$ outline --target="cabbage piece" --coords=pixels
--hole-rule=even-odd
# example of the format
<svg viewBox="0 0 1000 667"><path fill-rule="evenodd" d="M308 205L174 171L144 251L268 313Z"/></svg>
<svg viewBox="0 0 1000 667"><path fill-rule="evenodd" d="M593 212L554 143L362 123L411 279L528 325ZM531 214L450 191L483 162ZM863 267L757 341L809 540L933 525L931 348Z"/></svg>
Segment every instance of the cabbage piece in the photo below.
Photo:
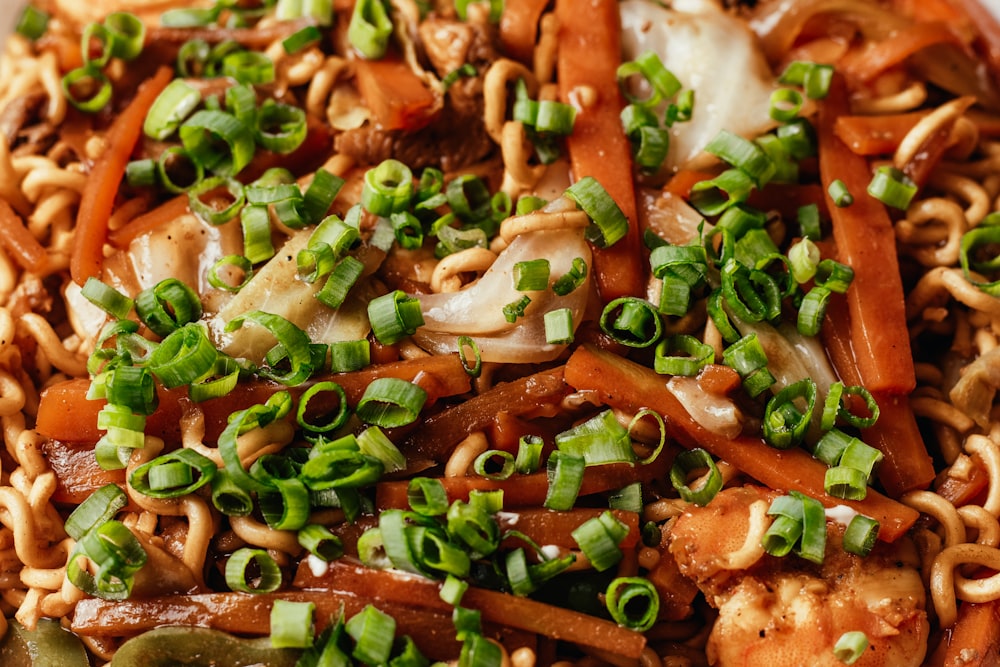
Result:
<svg viewBox="0 0 1000 667"><path fill-rule="evenodd" d="M558 296L550 289L521 293L514 288L512 276L515 263L544 257L550 262L550 282L571 271L573 259L580 257L586 262L590 273L591 253L581 230L569 230L533 232L516 237L477 282L459 292L419 295L425 323L413 337L417 344L435 353L456 352L458 336L467 335L477 341L483 361L524 362L538 362L554 359L566 346L545 343L544 313L560 308L570 308L575 325L582 320L590 292L589 281L565 296ZM526 293L532 300L524 315L512 323L507 321L503 313L504 306L517 301Z"/></svg>
<svg viewBox="0 0 1000 667"><path fill-rule="evenodd" d="M769 116L770 96L776 87L773 74L753 35L743 22L726 12L713 0L676 0L670 9L645 0L626 0L620 3L623 58L632 59L645 51L655 51L666 66L685 87L696 91L692 120L675 123L670 132L670 148L664 164L665 169L702 168L714 161L703 149L723 128L751 140L777 125Z"/></svg>

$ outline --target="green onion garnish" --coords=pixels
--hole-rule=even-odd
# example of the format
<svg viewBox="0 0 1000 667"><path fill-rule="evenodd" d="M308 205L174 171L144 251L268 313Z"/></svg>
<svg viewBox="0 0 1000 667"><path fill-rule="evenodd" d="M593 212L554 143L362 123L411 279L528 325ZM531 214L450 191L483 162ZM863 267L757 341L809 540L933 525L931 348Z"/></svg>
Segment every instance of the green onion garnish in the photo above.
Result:
<svg viewBox="0 0 1000 667"><path fill-rule="evenodd" d="M15 29L17 33L30 40L35 41L45 34L50 16L45 12L31 4L29 4L24 7Z"/></svg>
<svg viewBox="0 0 1000 667"><path fill-rule="evenodd" d="M586 230L586 238L599 247L609 247L625 236L628 230L629 222L620 208L598 181L592 177L585 176L573 184L565 191L565 195L574 201L588 216L595 223Z"/></svg>
<svg viewBox="0 0 1000 667"><path fill-rule="evenodd" d="M274 600L270 617L270 642L272 647L279 648L309 648L313 642L313 617L315 609L315 604L311 602L299 602L284 600L279 598Z"/></svg>
<svg viewBox="0 0 1000 667"><path fill-rule="evenodd" d="M660 600L657 590L649 580L641 577L618 577L610 583L605 593L606 606L613 619L620 625L642 632L651 628L656 621L659 613Z"/></svg>
<svg viewBox="0 0 1000 667"><path fill-rule="evenodd" d="M670 471L670 477L671 483L685 501L694 503L700 506L707 505L721 489L723 483L722 476L716 464L708 452L700 448L683 451L676 457ZM691 472L704 471L702 483L696 488L691 488L688 482Z"/></svg>
<svg viewBox="0 0 1000 667"><path fill-rule="evenodd" d="M908 207L912 199L917 194L918 186L899 169L889 166L880 166L876 171L867 189L869 194L888 206L903 210Z"/></svg>
<svg viewBox="0 0 1000 667"><path fill-rule="evenodd" d="M842 634L838 639L834 646L834 654L837 659L847 665L851 665L864 655L869 646L869 641L865 633L861 631L850 631Z"/></svg>
<svg viewBox="0 0 1000 667"><path fill-rule="evenodd" d="M389 41L393 28L392 22L383 0L359 0L355 3L348 29L347 37L352 47L366 59L375 60L382 58L388 49Z"/></svg>

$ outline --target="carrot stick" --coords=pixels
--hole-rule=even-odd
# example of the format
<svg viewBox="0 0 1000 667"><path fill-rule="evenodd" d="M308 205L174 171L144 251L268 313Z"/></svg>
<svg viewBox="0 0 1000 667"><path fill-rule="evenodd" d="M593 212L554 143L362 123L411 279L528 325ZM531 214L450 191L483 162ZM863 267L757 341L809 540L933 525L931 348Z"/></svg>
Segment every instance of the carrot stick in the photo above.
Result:
<svg viewBox="0 0 1000 667"><path fill-rule="evenodd" d="M539 602L531 599L474 587L467 588L462 598L462 606L479 610L483 620L631 658L638 658L645 645L645 636L608 621L578 612ZM308 567L299 566L294 585L301 588L329 590L404 604L450 614L452 607L440 598L440 583L424 578L396 574L388 570L374 570L343 558L331 563L325 573L317 577Z"/></svg>
<svg viewBox="0 0 1000 667"><path fill-rule="evenodd" d="M416 130L425 126L433 119L440 107L439 99L411 69L398 54L391 53L378 60L370 60L359 58L353 61L358 89L367 106L383 130Z"/></svg>
<svg viewBox="0 0 1000 667"><path fill-rule="evenodd" d="M665 388L667 378L635 363L589 346L582 346L572 354L565 368L566 382L579 390L593 391L605 404L630 412L649 407L663 416L671 435L686 447L701 447L773 489L794 489L812 496L828 507L847 505L880 522L879 539L892 542L906 532L919 516L918 512L870 489L863 501L851 501L826 495L824 488L825 466L802 449L777 450L769 446L759 437L741 436L732 439L707 430L694 421L677 398Z"/></svg>
<svg viewBox="0 0 1000 667"><path fill-rule="evenodd" d="M11 206L4 199L0 199L0 242L14 261L25 270L37 274L43 274L48 264L48 256L46 250L31 233Z"/></svg>
<svg viewBox="0 0 1000 667"><path fill-rule="evenodd" d="M845 56L839 65L839 69L848 79L863 82L870 81L891 68L902 64L907 58L928 47L939 44L953 44L961 47L961 41L944 22L916 22L908 27L897 31L891 36L873 44L869 47L852 52Z"/></svg>
<svg viewBox="0 0 1000 667"><path fill-rule="evenodd" d="M903 137L922 119L931 112L928 111L867 116L847 115L837 117L834 126L834 133L856 154L866 156L891 154L895 152Z"/></svg>
<svg viewBox="0 0 1000 667"><path fill-rule="evenodd" d="M854 197L854 203L845 207L829 206L834 236L841 260L854 270L854 279L847 293L850 315L851 339L861 380L870 391L898 395L912 391L916 383L905 313L902 283L895 251L895 235L885 206L865 193L872 176L867 161L854 153L835 135L834 120L848 111L847 93L842 77L835 76L829 95L820 106L818 129L821 178L826 191L834 180L840 179Z"/></svg>
<svg viewBox="0 0 1000 667"><path fill-rule="evenodd" d="M592 175L617 203L629 221L628 234L609 248L595 248L594 261L599 292L605 302L627 295L640 296L644 294L645 280L632 170L631 146L624 133L619 114L624 105L618 88L616 74L621 58L618 4L615 0L592 0L585 9L575 0L556 0L556 15L559 21L557 66L560 99L564 102L577 102L578 110L573 131L566 141L575 180ZM593 101L580 102L584 94L593 94Z"/></svg>
<svg viewBox="0 0 1000 667"><path fill-rule="evenodd" d="M104 400L88 400L86 396L90 383L85 379L75 379L52 385L42 391L35 428L46 437L70 443L95 443L102 434L97 428L97 414L104 405ZM349 406L355 406L370 383L380 377L392 377L412 381L422 372L435 377L437 395L457 395L469 392L470 380L457 354L453 354L382 364L357 371L316 377L316 381L331 380L343 387ZM269 380L238 384L228 395L195 404L205 413L206 440L213 443L225 427L230 413L263 402L276 391L286 388ZM178 442L180 435L179 418L191 404L184 388L166 390L158 388L159 407L147 420L146 432L163 438L169 442ZM310 404L320 411L334 408L323 403L329 396L319 393ZM296 399L308 385L289 389Z"/></svg>
<svg viewBox="0 0 1000 667"><path fill-rule="evenodd" d="M536 410L540 405L556 403L564 398L567 388L563 382L561 368L541 372L506 383L499 384L491 389L426 419L423 428L413 433L406 445L408 451L416 452L425 457L438 461L445 461L456 445L471 433L489 428L495 423L496 415L501 411L511 415L517 415Z"/></svg>
<svg viewBox="0 0 1000 667"><path fill-rule="evenodd" d="M895 498L911 490L926 488L934 479L935 471L907 397L873 391L873 396L880 407L880 415L874 426L862 431L865 442L879 449L885 457L878 469L878 476L888 494ZM862 384L849 331L848 321L850 317L846 300L839 296L829 302L826 322L820 331L830 359L842 381L849 386Z"/></svg>
<svg viewBox="0 0 1000 667"><path fill-rule="evenodd" d="M505 53L530 67L532 63L540 18L549 0L505 0L499 26L499 37Z"/></svg>
<svg viewBox="0 0 1000 667"><path fill-rule="evenodd" d="M149 232L182 216L189 212L187 195L180 195L133 219L121 227L109 233L108 238L109 243L117 248L122 249L126 248L136 237Z"/></svg>
<svg viewBox="0 0 1000 667"><path fill-rule="evenodd" d="M95 164L89 176L92 186L84 189L78 211L75 237L70 262L71 276L76 283L83 285L89 277L99 277L103 260L103 248L107 235L107 226L127 163L141 134L144 121L151 106L173 76L172 69L164 66L159 69L155 75L140 86L134 98L113 123L107 134L108 144L105 151Z"/></svg>
<svg viewBox="0 0 1000 667"><path fill-rule="evenodd" d="M541 506L547 494L549 483L545 471L532 474L516 475L504 480L492 480L477 476L440 478L450 502L456 500L468 501L471 490L487 491L498 490L503 491L505 508ZM633 482L648 482L655 479L662 479L668 472L674 458L673 453L663 452L656 460L646 465L634 465L619 463L585 467L584 477L579 492L580 497L617 490ZM408 481L381 481L376 488L376 507L380 509L405 509L409 507L407 492Z"/></svg>
<svg viewBox="0 0 1000 667"><path fill-rule="evenodd" d="M498 517L502 532L513 529L522 533L538 544L550 544L569 549L579 549L578 545L571 533L585 522L602 514L608 510L591 508L574 508L570 510L556 512L544 509L526 509L519 511L505 511ZM635 547L639 539L639 517L638 513L619 510L610 510L614 516L628 527L628 532L618 546L623 550Z"/></svg>
<svg viewBox="0 0 1000 667"><path fill-rule="evenodd" d="M928 667L998 667L1000 660L997 655L1000 650L1000 601L995 600L990 602L977 604L964 602L959 607L958 619L954 626L947 630L941 643L925 664Z"/></svg>

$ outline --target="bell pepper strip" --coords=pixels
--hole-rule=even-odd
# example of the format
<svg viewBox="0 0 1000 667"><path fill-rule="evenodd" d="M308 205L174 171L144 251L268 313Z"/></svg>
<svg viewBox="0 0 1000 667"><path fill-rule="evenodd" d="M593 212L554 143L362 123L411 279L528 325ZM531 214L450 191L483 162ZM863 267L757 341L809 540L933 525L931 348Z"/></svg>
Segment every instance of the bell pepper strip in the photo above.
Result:
<svg viewBox="0 0 1000 667"><path fill-rule="evenodd" d="M548 3L548 0L505 0L499 24L499 37L505 53L509 56L530 67L532 63L540 18Z"/></svg>
<svg viewBox="0 0 1000 667"><path fill-rule="evenodd" d="M854 279L847 293L850 315L850 335L862 384L874 393L904 395L912 391L916 383L905 313L903 288L895 249L895 236L891 221L884 205L866 193L872 175L866 160L852 152L834 131L835 119L848 111L847 92L842 77L835 74L828 97L820 105L818 128L821 179L825 190L836 180L841 180L855 199L849 207L828 206L840 260L854 269Z"/></svg>
<svg viewBox="0 0 1000 667"><path fill-rule="evenodd" d="M550 485L546 471L538 473L515 475L505 480L492 480L479 476L447 477L440 479L448 495L449 501L460 500L467 501L472 490L483 491L499 490L503 492L505 509L542 506ZM626 463L614 463L586 467L579 492L580 497L617 490L634 482L647 482L657 479L663 479L668 473L676 452L672 449L663 451L656 460L644 465L634 465ZM376 507L381 510L394 508L405 509L409 507L406 481L383 481L376 486Z"/></svg>
<svg viewBox="0 0 1000 667"><path fill-rule="evenodd" d="M195 405L205 413L206 441L214 443L227 424L228 416L236 411L264 402L275 392L287 388L271 381L258 380L239 384L227 395L192 404L184 387L168 390L158 387L159 407L147 420L146 433L161 437L168 442L179 442L180 434L179 420L185 410ZM40 399L36 428L44 437L71 443L95 443L102 434L97 428L97 414L106 402L86 399L90 383L87 379L75 379L52 385L44 390ZM470 391L470 380L457 354L400 361L345 373L316 376L315 381L331 380L339 384L344 390L349 406L355 406L370 383L379 377L391 377L412 381L422 372L434 377L439 395L458 395ZM333 405L324 405L329 398L326 393L319 393L309 404L316 410L333 409ZM294 399L310 385L303 385L290 390Z"/></svg>
<svg viewBox="0 0 1000 667"><path fill-rule="evenodd" d="M882 452L884 457L876 472L889 496L898 497L911 490L928 488L935 476L935 470L907 397L882 391L871 392L880 408L879 418L874 425L862 431L864 441ZM852 344L849 307L844 296L835 295L829 302L826 322L821 330L821 335L831 361L842 381L848 385L863 385Z"/></svg>
<svg viewBox="0 0 1000 667"><path fill-rule="evenodd" d="M462 606L480 611L484 622L517 629L630 658L638 659L647 641L643 635L607 620L522 597L470 586L462 596ZM452 606L440 598L440 583L425 578L368 568L356 562L343 558L330 563L325 573L316 577L307 566L299 566L293 585L304 589L354 595L375 600L377 605L384 601L450 614Z"/></svg>
<svg viewBox="0 0 1000 667"><path fill-rule="evenodd" d="M869 488L866 499L859 501L846 500L827 495L824 488L826 466L802 449L778 450L767 445L762 438L743 435L731 438L709 431L697 423L673 394L665 389L667 378L635 363L588 346L582 346L572 354L565 367L566 382L578 390L593 392L603 403L630 413L648 407L663 416L669 434L685 447L702 447L714 456L727 462L768 487L781 490L796 490L815 498L828 507L846 505L880 522L879 539L891 542L903 535L920 515L916 511Z"/></svg>
<svg viewBox="0 0 1000 667"><path fill-rule="evenodd" d="M632 170L631 146L623 130L619 114L624 105L617 83L617 71L621 58L618 4L615 0L594 0L583 10L576 0L557 0L556 13L559 23L557 68L560 100L574 105L577 111L573 132L566 139L574 179L578 180L586 176L595 178L620 207L629 223L627 235L609 248L594 248L595 274L599 293L604 303L623 296L643 296L645 289L644 262L639 260L642 251Z"/></svg>
<svg viewBox="0 0 1000 667"><path fill-rule="evenodd" d="M961 39L943 22L918 22L898 30L891 36L867 47L849 52L838 65L838 69L851 81L868 82L890 69L904 63L906 59L931 46L942 44L952 44L956 46L963 46Z"/></svg>
<svg viewBox="0 0 1000 667"><path fill-rule="evenodd" d="M359 93L381 129L413 131L424 127L434 119L441 107L442 101L412 69L398 53L391 52L379 60L356 59L352 61Z"/></svg>
<svg viewBox="0 0 1000 667"><path fill-rule="evenodd" d="M84 189L78 211L74 241L70 261L70 272L74 281L82 286L89 277L96 277L100 275L103 258L103 247L107 238L108 224L126 167L142 131L143 124L151 106L173 77L172 68L162 66L153 77L142 84L131 102L116 118L107 134L108 144L88 176L92 186Z"/></svg>
<svg viewBox="0 0 1000 667"><path fill-rule="evenodd" d="M11 258L23 269L37 275L43 274L46 270L48 265L48 255L45 249L33 235L21 219L6 200L0 198L0 242Z"/></svg>

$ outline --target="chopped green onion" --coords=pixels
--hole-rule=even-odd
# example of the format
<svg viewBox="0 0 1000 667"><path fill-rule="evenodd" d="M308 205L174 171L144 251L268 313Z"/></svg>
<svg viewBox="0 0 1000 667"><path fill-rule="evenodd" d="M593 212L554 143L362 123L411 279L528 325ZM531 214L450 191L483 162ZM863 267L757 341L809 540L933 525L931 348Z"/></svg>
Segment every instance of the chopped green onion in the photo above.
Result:
<svg viewBox="0 0 1000 667"><path fill-rule="evenodd" d="M275 153L286 154L293 152L302 144L308 133L305 111L293 105L275 102L269 99L257 110L254 137L260 146Z"/></svg>
<svg viewBox="0 0 1000 667"><path fill-rule="evenodd" d="M210 482L217 469L216 463L192 449L182 448L156 458L136 468L129 477L129 485L141 494L154 498L176 498L190 494Z"/></svg>
<svg viewBox="0 0 1000 667"><path fill-rule="evenodd" d="M167 335L162 342L151 354L147 366L165 388L169 389L191 384L213 369L219 353L209 338L204 327L196 323L188 323Z"/></svg>
<svg viewBox="0 0 1000 667"><path fill-rule="evenodd" d="M126 319L134 304L133 300L97 278L89 277L81 291L82 295L89 301L111 315L119 319Z"/></svg>
<svg viewBox="0 0 1000 667"><path fill-rule="evenodd" d="M363 610L348 620L345 626L346 632L356 641L351 655L360 662L369 665L378 665L388 663L391 652L396 630L396 620L369 603Z"/></svg>
<svg viewBox="0 0 1000 667"><path fill-rule="evenodd" d="M216 261L208 272L208 282L212 287L225 290L234 293L238 292L247 285L253 276L253 264L243 255L228 255ZM224 270L227 276L235 271L236 277L243 276L238 282L223 278L220 272Z"/></svg>
<svg viewBox="0 0 1000 667"><path fill-rule="evenodd" d="M854 271L848 266L831 259L825 259L818 263L815 277L816 285L841 294L846 292L854 277Z"/></svg>
<svg viewBox="0 0 1000 667"><path fill-rule="evenodd" d="M267 206L255 205L248 205L243 208L240 215L240 220L244 241L244 256L253 264L268 260L275 255L275 249L272 242L272 234L270 214Z"/></svg>
<svg viewBox="0 0 1000 667"><path fill-rule="evenodd" d="M650 108L657 107L662 101L672 98L680 91L682 84L664 65L656 52L651 50L641 53L634 60L620 64L616 74L620 89L629 103ZM632 95L627 84L628 79L635 75L641 75L650 88L650 93L648 97L642 99Z"/></svg>
<svg viewBox="0 0 1000 667"><path fill-rule="evenodd" d="M865 633L861 631L849 631L842 634L838 639L833 648L834 656L840 661L847 665L851 665L864 655L869 646L869 641Z"/></svg>
<svg viewBox="0 0 1000 667"><path fill-rule="evenodd" d="M608 303L604 308L599 321L602 331L619 343L631 347L641 348L648 347L656 343L662 334L663 323L655 307L645 300L633 297L621 297Z"/></svg>
<svg viewBox="0 0 1000 667"><path fill-rule="evenodd" d="M677 455L670 471L671 484L683 500L702 506L707 505L722 488L723 480L720 471L709 453L701 448L686 450ZM689 478L692 472L706 470L702 477L702 481L698 488L691 488L688 483Z"/></svg>
<svg viewBox="0 0 1000 667"><path fill-rule="evenodd" d="M273 603L270 618L270 643L273 648L309 648L313 642L313 617L316 605L312 602L298 602L276 598Z"/></svg>
<svg viewBox="0 0 1000 667"><path fill-rule="evenodd" d="M240 182L232 178L217 176L201 180L188 189L189 208L201 220L216 227L234 218L246 202L244 187ZM220 190L224 190L230 200L228 204L221 208L216 205L216 201L225 202L223 198L219 196ZM207 202L201 197L205 195L212 195L211 203Z"/></svg>
<svg viewBox="0 0 1000 667"><path fill-rule="evenodd" d="M340 341L331 343L329 347L330 355L330 371L336 373L354 371L370 365L370 343L365 338L351 341Z"/></svg>
<svg viewBox="0 0 1000 667"><path fill-rule="evenodd" d="M110 55L125 60L134 60L142 51L145 38L145 25L143 21L133 14L123 11L112 13L105 17L103 24L110 38Z"/></svg>
<svg viewBox="0 0 1000 667"><path fill-rule="evenodd" d="M160 16L159 20L162 27L179 28L188 28L209 26L217 20L223 4L219 3L210 8L196 8L174 9L163 12Z"/></svg>
<svg viewBox="0 0 1000 667"><path fill-rule="evenodd" d="M158 180L157 161L150 158L132 160L126 165L125 178L129 186L136 187L145 187L157 185Z"/></svg>
<svg viewBox="0 0 1000 667"><path fill-rule="evenodd" d="M295 386L307 380L314 369L313 361L309 346L311 341L304 331L283 317L257 310L247 313L231 320L226 326L226 331L231 332L240 328L247 320L269 330L288 357L291 368L284 374L265 368L260 369L260 374L287 386Z"/></svg>
<svg viewBox="0 0 1000 667"><path fill-rule="evenodd" d="M780 391L767 403L763 420L764 437L768 444L779 449L788 449L801 443L808 428L816 400L817 391L816 382L809 378L805 378L787 386ZM804 409L799 408L804 401Z"/></svg>
<svg viewBox="0 0 1000 667"><path fill-rule="evenodd" d="M234 591L246 593L267 593L278 589L281 583L281 572L276 562L264 549L240 548L229 557L225 569L225 578L227 586Z"/></svg>
<svg viewBox="0 0 1000 667"><path fill-rule="evenodd" d="M405 210L410 204L412 197L412 172L404 163L389 158L366 172L361 198L362 207L372 214L385 217L392 213ZM370 0L377 4L382 0Z"/></svg>
<svg viewBox="0 0 1000 667"><path fill-rule="evenodd" d="M218 110L203 109L195 113L180 125L179 133L182 144L198 163L220 176L235 176L250 162L256 152L252 130L234 115Z"/></svg>
<svg viewBox="0 0 1000 667"><path fill-rule="evenodd" d="M606 511L599 516L589 519L573 530L571 534L583 553L596 571L602 572L617 564L624 557L619 545L629 531L627 525L620 521L609 511Z"/></svg>
<svg viewBox="0 0 1000 667"><path fill-rule="evenodd" d="M414 333L418 327L423 325L424 321L419 300L414 297L410 297L400 290L396 290L385 295L375 298L370 302L367 309L373 332L377 340L384 345L391 345Z"/></svg>
<svg viewBox="0 0 1000 667"><path fill-rule="evenodd" d="M792 245L789 249L787 254L793 279L800 284L804 284L813 278L821 258L820 251L810 238L806 237Z"/></svg>
<svg viewBox="0 0 1000 667"><path fill-rule="evenodd" d="M789 154L795 159L799 160L816 155L816 145L815 130L807 119L800 117L776 128L776 135Z"/></svg>
<svg viewBox="0 0 1000 667"><path fill-rule="evenodd" d="M515 473L515 458L513 454L502 450L487 450L475 458L473 465L473 469L476 474L487 479L494 480L505 480ZM490 470L496 468L499 462L499 469L495 470Z"/></svg>
<svg viewBox="0 0 1000 667"><path fill-rule="evenodd" d="M436 478L416 477L410 480L408 484L407 495L410 507L417 513L423 516L440 516L447 513L449 505L447 492L440 480Z"/></svg>
<svg viewBox="0 0 1000 667"><path fill-rule="evenodd" d="M441 80L442 86L446 91L461 78L473 77L476 76L477 72L476 68L470 63L464 63L463 65L447 73Z"/></svg>
<svg viewBox="0 0 1000 667"><path fill-rule="evenodd" d="M608 247L613 245L627 234L629 223L620 207L597 180L590 176L585 176L573 184L565 191L565 195L574 201L588 216L594 222L585 233L588 240L599 247Z"/></svg>
<svg viewBox="0 0 1000 667"><path fill-rule="evenodd" d="M907 209L911 201L917 192L918 187L903 171L891 166L882 166L877 168L873 177L867 188L869 194L888 206L903 210Z"/></svg>
<svg viewBox="0 0 1000 667"><path fill-rule="evenodd" d="M303 217L310 223L318 223L325 218L330 207L345 183L344 179L322 168L315 172L312 180L303 194L302 206Z"/></svg>
<svg viewBox="0 0 1000 667"><path fill-rule="evenodd" d="M808 204L798 208L797 213L797 218L801 231L803 237L812 241L819 241L822 237L822 232L818 206L815 204Z"/></svg>
<svg viewBox="0 0 1000 667"><path fill-rule="evenodd" d="M176 278L168 278L161 281L154 286L141 291L136 298L135 305L138 316L153 332L160 336L165 336L184 325L200 318L202 313L202 306L197 294L194 290Z"/></svg>
<svg viewBox="0 0 1000 667"><path fill-rule="evenodd" d="M564 345L572 343L574 339L574 327L572 311L568 308L560 308L545 313L544 318L545 336L547 344L558 345Z"/></svg>
<svg viewBox="0 0 1000 667"><path fill-rule="evenodd" d="M870 553L876 542L880 523L869 517L858 514L853 517L847 527L843 536L842 545L845 551L864 557Z"/></svg>
<svg viewBox="0 0 1000 667"><path fill-rule="evenodd" d="M843 180L836 179L828 185L828 193L835 206L841 208L849 206L854 203L854 197L849 191Z"/></svg>
<svg viewBox="0 0 1000 667"><path fill-rule="evenodd" d="M554 293L559 296L564 296L570 293L583 284L587 276L588 268L586 261L579 257L575 257L572 261L570 271L559 278L553 283L552 288Z"/></svg>
<svg viewBox="0 0 1000 667"><path fill-rule="evenodd" d="M555 436L555 444L561 453L582 457L587 465L597 465L622 462L632 463L635 459L628 430L620 424L611 410L604 410L593 417Z"/></svg>
<svg viewBox="0 0 1000 667"><path fill-rule="evenodd" d="M479 377L482 370L482 360L478 344L471 337L462 335L457 340L458 355L467 374L472 377ZM467 349L471 351L472 357L472 362L470 365Z"/></svg>
<svg viewBox="0 0 1000 667"><path fill-rule="evenodd" d="M660 602L659 595L653 584L647 579L640 577L618 577L610 583L605 593L606 606L613 619L620 625L642 633L651 628L658 618Z"/></svg>
<svg viewBox="0 0 1000 667"><path fill-rule="evenodd" d="M825 317L832 291L824 287L814 286L807 292L800 305L797 317L797 331L804 336L816 336L820 330Z"/></svg>
<svg viewBox="0 0 1000 667"><path fill-rule="evenodd" d="M308 524L297 531L297 542L313 556L327 562L340 558L344 553L344 547L341 539L324 526L316 524Z"/></svg>
<svg viewBox="0 0 1000 667"><path fill-rule="evenodd" d="M128 498L123 490L117 485L111 482L99 488L91 494L72 511L65 521L65 532L78 542L81 537L92 529L114 518L117 513L127 505Z"/></svg>
<svg viewBox="0 0 1000 667"><path fill-rule="evenodd" d="M515 458L515 469L518 473L525 474L535 473L540 467L541 456L544 445L543 440L538 436L530 435L520 437L517 454Z"/></svg>
<svg viewBox="0 0 1000 667"><path fill-rule="evenodd" d="M300 427L316 433L323 433L338 429L345 424L349 416L349 412L346 395L342 387L334 381L323 381L310 386L300 397L296 414L296 421ZM315 396L321 392L337 394L337 409L332 418L328 418L327 424L319 424L305 420L309 407L309 403Z"/></svg>
<svg viewBox="0 0 1000 667"><path fill-rule="evenodd" d="M346 256L334 266L322 288L314 296L326 306L333 309L339 308L344 302L350 290L361 276L364 270L364 263L352 256Z"/></svg>
<svg viewBox="0 0 1000 667"><path fill-rule="evenodd" d="M824 489L827 494L834 497L855 500L861 500L865 498L867 493L867 478L862 471L851 467L841 465L829 468L825 471L824 482Z"/></svg>
<svg viewBox="0 0 1000 667"><path fill-rule="evenodd" d="M727 130L722 130L704 147L706 151L718 157L744 173L760 188L770 181L775 172L775 166L766 153L757 144Z"/></svg>
<svg viewBox="0 0 1000 667"><path fill-rule="evenodd" d="M542 258L516 262L513 268L512 276L514 288L519 291L535 291L545 289L548 285L550 269L549 260Z"/></svg>
<svg viewBox="0 0 1000 667"><path fill-rule="evenodd" d="M448 508L446 517L447 521L447 531L459 542L467 546L473 553L484 557L493 554L498 547L501 539L499 525L497 521L488 510L475 502L475 497L470 494L470 502L455 501Z"/></svg>
<svg viewBox="0 0 1000 667"><path fill-rule="evenodd" d="M282 41L282 45L286 54L292 55L318 42L322 39L322 34L317 26L309 25L297 31Z"/></svg>
<svg viewBox="0 0 1000 667"><path fill-rule="evenodd" d="M355 3L348 29L347 37L352 47L366 59L375 60L382 58L386 53L393 28L392 21L382 0L359 0Z"/></svg>
<svg viewBox="0 0 1000 667"><path fill-rule="evenodd" d="M204 179L204 167L186 150L179 146L170 146L163 151L156 162L156 170L158 179L164 189L171 193L177 194L186 192Z"/></svg>
<svg viewBox="0 0 1000 667"><path fill-rule="evenodd" d="M654 364L654 369L657 373L669 375L695 376L707 365L714 363L715 355L714 348L707 344L703 343L695 337L687 334L676 334L661 341L655 349ZM667 356L668 352L681 352L684 356L675 355Z"/></svg>
<svg viewBox="0 0 1000 667"><path fill-rule="evenodd" d="M802 107L803 101L801 94L792 89L784 88L779 88L772 92L770 99L769 115L773 119L779 122L786 122L795 118L798 114Z"/></svg>
<svg viewBox="0 0 1000 667"><path fill-rule="evenodd" d="M70 555L66 568L66 577L75 586L87 594L107 600L123 600L129 597L134 581L134 575L147 562L147 554L132 532L123 524L117 521L110 520L93 528L82 535ZM93 575L87 570L80 566L80 558L85 558L97 566L97 574Z"/></svg>
<svg viewBox="0 0 1000 667"><path fill-rule="evenodd" d="M692 186L690 202L701 214L708 216L714 216L722 213L732 205L745 202L754 186L753 179L743 171L735 168L724 171L714 178L698 182Z"/></svg>
<svg viewBox="0 0 1000 667"><path fill-rule="evenodd" d="M186 78L193 78L205 74L212 47L203 39L196 38L187 41L181 46L178 52L176 64L177 71L180 76Z"/></svg>
<svg viewBox="0 0 1000 667"><path fill-rule="evenodd" d="M369 426L357 435L358 448L364 454L381 461L386 473L391 473L403 470L407 467L407 459L379 426Z"/></svg>
<svg viewBox="0 0 1000 667"><path fill-rule="evenodd" d="M102 109L110 102L112 95L112 87L108 78L101 70L89 64L72 70L62 77L61 86L64 96L75 108L87 113L93 113Z"/></svg>
<svg viewBox="0 0 1000 667"><path fill-rule="evenodd" d="M531 302L531 298L525 294L516 301L506 304L502 310L504 316L507 322L514 323L520 317L524 316L527 308Z"/></svg>
<svg viewBox="0 0 1000 667"><path fill-rule="evenodd" d="M574 506L583 478L586 461L583 456L578 456L559 451L555 451L550 454L547 464L548 490L543 504L547 509L556 510L569 510Z"/></svg>
<svg viewBox="0 0 1000 667"><path fill-rule="evenodd" d="M23 10L15 28L16 32L31 41L35 41L44 35L47 29L50 16L45 12L31 4L26 4Z"/></svg>
<svg viewBox="0 0 1000 667"><path fill-rule="evenodd" d="M384 377L372 381L366 389L356 408L356 415L365 422L388 428L396 427L411 423L417 418L428 397L427 392L416 384L396 378Z"/></svg>

